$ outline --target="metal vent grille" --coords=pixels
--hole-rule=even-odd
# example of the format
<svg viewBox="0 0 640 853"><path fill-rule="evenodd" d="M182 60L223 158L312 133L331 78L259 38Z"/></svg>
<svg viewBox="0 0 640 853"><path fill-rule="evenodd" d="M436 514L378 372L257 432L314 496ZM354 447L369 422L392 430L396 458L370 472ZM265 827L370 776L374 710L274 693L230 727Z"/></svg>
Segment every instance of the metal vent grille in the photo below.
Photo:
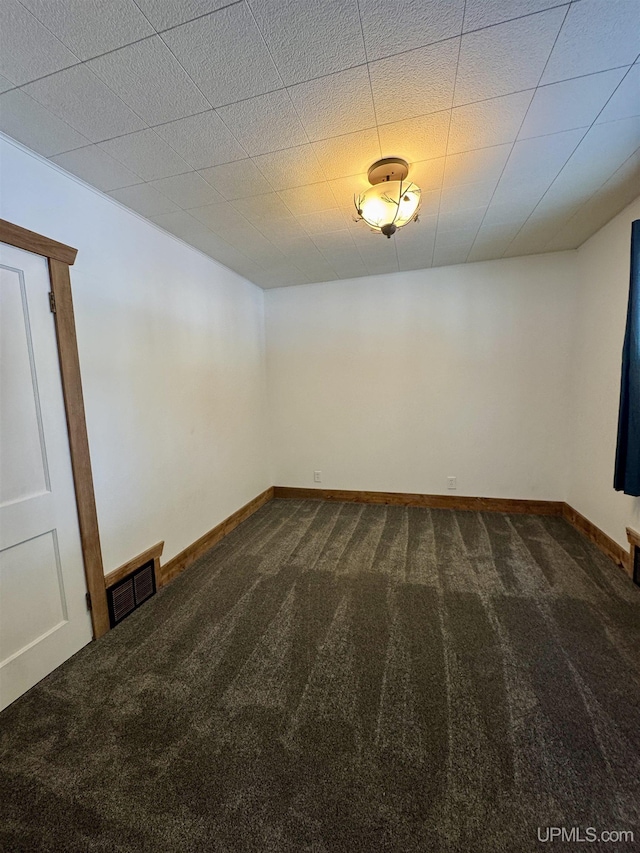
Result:
<svg viewBox="0 0 640 853"><path fill-rule="evenodd" d="M115 626L156 592L154 568L154 561L150 560L139 568L107 590L107 596L111 627Z"/></svg>

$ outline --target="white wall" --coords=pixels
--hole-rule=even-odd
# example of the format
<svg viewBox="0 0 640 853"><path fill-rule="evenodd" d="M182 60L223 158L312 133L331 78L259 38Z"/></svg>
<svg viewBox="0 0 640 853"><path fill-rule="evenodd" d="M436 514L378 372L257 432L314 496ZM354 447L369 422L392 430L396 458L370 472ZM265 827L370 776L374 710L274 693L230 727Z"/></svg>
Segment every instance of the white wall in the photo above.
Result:
<svg viewBox="0 0 640 853"><path fill-rule="evenodd" d="M574 252L401 273L330 283L276 289L266 292L267 367L276 485L313 486L313 470L322 470L322 487L446 494L448 476L457 476L457 493L463 495L563 500L567 481L569 362L575 301Z"/></svg>
<svg viewBox="0 0 640 853"><path fill-rule="evenodd" d="M72 277L78 341L105 571L111 570L160 540L165 540L164 560L170 558L273 483L268 461L262 291L244 279L16 145L0 139L1 196L0 217L79 249Z"/></svg>
<svg viewBox="0 0 640 853"><path fill-rule="evenodd" d="M629 287L631 221L640 218L639 198L586 242L577 252L577 271L579 294L575 352L573 358L572 391L572 455L567 501L620 544L627 548L626 525L640 531L640 500L614 491L613 480L620 387L621 359L625 328Z"/></svg>

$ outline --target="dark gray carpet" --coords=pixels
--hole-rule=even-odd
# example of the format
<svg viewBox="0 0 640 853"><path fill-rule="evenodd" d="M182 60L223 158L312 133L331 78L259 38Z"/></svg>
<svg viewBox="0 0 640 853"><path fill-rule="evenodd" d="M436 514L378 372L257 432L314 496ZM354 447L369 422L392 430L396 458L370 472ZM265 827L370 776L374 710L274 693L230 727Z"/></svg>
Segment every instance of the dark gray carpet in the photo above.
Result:
<svg viewBox="0 0 640 853"><path fill-rule="evenodd" d="M575 531L559 518L274 500L104 639L86 648L0 715L0 846L3 851L181 851L259 851L331 853L397 851L526 853L531 850L638 850L640 839L640 589ZM636 844L541 844L536 832L550 826L635 831Z"/></svg>

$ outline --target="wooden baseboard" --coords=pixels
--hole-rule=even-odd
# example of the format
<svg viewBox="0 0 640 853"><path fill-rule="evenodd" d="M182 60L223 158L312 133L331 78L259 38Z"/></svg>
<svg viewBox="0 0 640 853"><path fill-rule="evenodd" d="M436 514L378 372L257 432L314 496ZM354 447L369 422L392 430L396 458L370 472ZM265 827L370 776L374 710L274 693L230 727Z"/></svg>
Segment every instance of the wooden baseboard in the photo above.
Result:
<svg viewBox="0 0 640 853"><path fill-rule="evenodd" d="M212 547L240 524L273 498L275 490L271 486L205 534L161 567L160 571L159 586L165 585L183 571L199 557Z"/></svg>
<svg viewBox="0 0 640 853"><path fill-rule="evenodd" d="M473 497L453 495L438 495L374 491L336 490L274 486L274 497L284 499L311 499L328 501L349 502L431 508L530 514L543 515L562 515L564 502L558 501Z"/></svg>
<svg viewBox="0 0 640 853"><path fill-rule="evenodd" d="M584 535L606 555L630 575L632 570L629 552L612 539L593 523L568 504L564 502L562 514L563 518Z"/></svg>
<svg viewBox="0 0 640 853"><path fill-rule="evenodd" d="M160 542L141 553L105 576L105 587L108 589L122 579L151 560L154 562L154 572L157 589L160 578L160 558L162 554L164 546L164 542Z"/></svg>
<svg viewBox="0 0 640 853"><path fill-rule="evenodd" d="M630 554L594 524L565 502L557 501L472 497L453 495L435 495L373 491L337 490L275 486L273 490L275 499L311 499L327 501L349 502L446 509L561 516L584 535L606 555L629 574L632 572Z"/></svg>

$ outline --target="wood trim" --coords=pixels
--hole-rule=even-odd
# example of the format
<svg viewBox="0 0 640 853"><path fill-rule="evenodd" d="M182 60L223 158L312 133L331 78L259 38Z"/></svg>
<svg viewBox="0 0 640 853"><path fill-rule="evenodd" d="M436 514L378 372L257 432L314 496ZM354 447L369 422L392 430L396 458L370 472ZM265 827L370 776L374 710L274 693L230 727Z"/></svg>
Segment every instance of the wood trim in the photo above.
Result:
<svg viewBox="0 0 640 853"><path fill-rule="evenodd" d="M275 499L310 499L330 501L348 502L448 509L546 515L561 515L563 510L563 502L557 501L512 499L407 493L372 491L336 490L274 486L274 495Z"/></svg>
<svg viewBox="0 0 640 853"><path fill-rule="evenodd" d="M109 619L91 466L80 371L69 270L68 264L55 258L49 258L50 279L56 306L55 320L62 385L67 421L72 469L75 487L78 516L87 585L91 601L91 614L95 639L109 631Z"/></svg>
<svg viewBox="0 0 640 853"><path fill-rule="evenodd" d="M68 265L73 265L77 255L77 249L71 247L48 238L4 220L0 218L0 241L18 248L56 260Z"/></svg>
<svg viewBox="0 0 640 853"><path fill-rule="evenodd" d="M108 589L116 583L151 560L154 560L154 572L156 580L156 587L158 587L160 575L159 569L160 565L160 558L162 554L164 546L164 540L147 549L143 552L125 563L105 576L105 586Z"/></svg>
<svg viewBox="0 0 640 853"><path fill-rule="evenodd" d="M160 570L160 587L165 585L188 567L199 557L207 551L265 504L273 498L274 488L270 487L239 509L226 519L205 534L162 566Z"/></svg>
<svg viewBox="0 0 640 853"><path fill-rule="evenodd" d="M636 547L640 547L640 533L632 529L632 528L626 527L627 538L630 545Z"/></svg>
<svg viewBox="0 0 640 853"><path fill-rule="evenodd" d="M603 553L631 575L631 565L630 556L628 552L593 523L575 509L568 504L564 502L562 515L569 523L589 539Z"/></svg>

